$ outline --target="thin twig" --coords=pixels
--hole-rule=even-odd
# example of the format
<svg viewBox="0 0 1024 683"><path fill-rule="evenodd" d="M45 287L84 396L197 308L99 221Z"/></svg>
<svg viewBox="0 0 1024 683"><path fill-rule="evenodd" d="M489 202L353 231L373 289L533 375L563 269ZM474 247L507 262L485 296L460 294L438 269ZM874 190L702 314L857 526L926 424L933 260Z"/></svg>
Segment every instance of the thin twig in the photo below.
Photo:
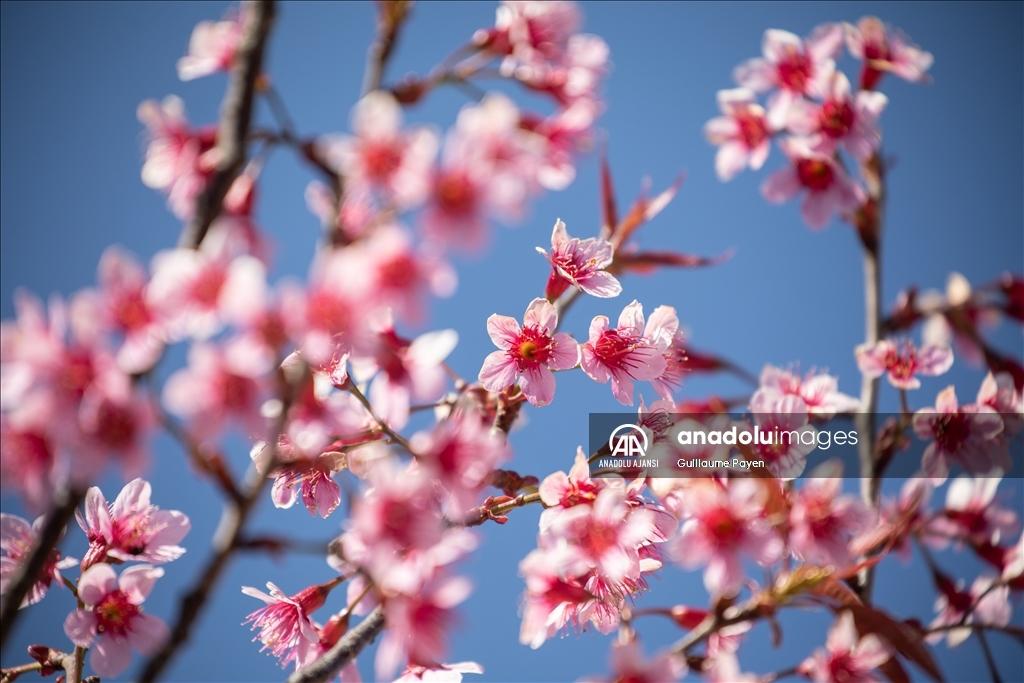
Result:
<svg viewBox="0 0 1024 683"><path fill-rule="evenodd" d="M339 671L350 662L381 633L385 625L383 606L378 605L367 617L354 628L348 631L336 644L314 663L293 673L285 683L324 683L336 676Z"/></svg>
<svg viewBox="0 0 1024 683"><path fill-rule="evenodd" d="M992 683L1002 683L1002 679L999 674L997 666L983 630L979 629L975 629L975 633L979 640L991 677Z"/></svg>
<svg viewBox="0 0 1024 683"><path fill-rule="evenodd" d="M351 380L347 386L347 390L355 396L368 412L372 419L377 423L381 430L391 438L396 443L400 445L411 454L415 455L408 441L389 426L386 421L378 416L365 396Z"/></svg>
<svg viewBox="0 0 1024 683"><path fill-rule="evenodd" d="M391 55L400 30L408 14L409 9L412 3L406 0L383 0L378 3L377 36L368 51L363 90L364 95L380 87L386 65Z"/></svg>
<svg viewBox="0 0 1024 683"><path fill-rule="evenodd" d="M74 514L75 510L84 498L84 492L66 489L56 496L53 509L48 515L27 559L21 563L3 596L0 612L0 652L2 650L12 632L23 600L36 582Z"/></svg>
<svg viewBox="0 0 1024 683"><path fill-rule="evenodd" d="M213 175L196 200L195 214L180 235L179 247L198 248L214 220L220 214L225 196L242 169L246 159L246 146L251 122L258 79L261 73L265 47L276 9L273 0L254 0L248 4L244 32L236 54L227 91L221 107L216 144L218 159Z"/></svg>

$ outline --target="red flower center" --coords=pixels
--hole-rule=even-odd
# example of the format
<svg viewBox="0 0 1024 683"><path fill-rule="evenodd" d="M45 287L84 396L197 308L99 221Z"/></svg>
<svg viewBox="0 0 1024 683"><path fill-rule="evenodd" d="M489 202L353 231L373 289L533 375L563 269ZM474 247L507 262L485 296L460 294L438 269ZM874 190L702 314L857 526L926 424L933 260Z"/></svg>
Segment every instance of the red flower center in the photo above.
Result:
<svg viewBox="0 0 1024 683"><path fill-rule="evenodd" d="M780 86L785 89L798 93L804 93L813 71L813 64L805 54L789 48L787 53L777 65L777 75Z"/></svg>
<svg viewBox="0 0 1024 683"><path fill-rule="evenodd" d="M368 176L375 181L382 182L386 181L399 166L402 159L401 148L392 142L376 143L371 142L365 145L362 150L363 162Z"/></svg>
<svg viewBox="0 0 1024 683"><path fill-rule="evenodd" d="M769 135L766 123L764 117L752 112L747 109L743 109L734 113L734 118L739 127L741 137L746 147L752 149L758 147Z"/></svg>
<svg viewBox="0 0 1024 683"><path fill-rule="evenodd" d="M472 214L477 204L477 194L475 186L465 172L447 172L441 174L437 181L435 190L438 203L444 211L455 215L464 216Z"/></svg>
<svg viewBox="0 0 1024 683"><path fill-rule="evenodd" d="M126 407L118 405L109 400L104 400L97 411L96 426L96 434L103 444L112 450L121 450L130 446L135 440L137 426L135 418L131 411Z"/></svg>
<svg viewBox="0 0 1024 683"><path fill-rule="evenodd" d="M631 356L632 352L643 344L643 338L621 333L616 328L604 332L593 346L594 352L603 364L629 373L636 368L636 362Z"/></svg>
<svg viewBox="0 0 1024 683"><path fill-rule="evenodd" d="M211 308L215 306L223 285L227 278L226 269L219 267L206 267L199 275L193 283L191 289L191 298L195 301Z"/></svg>
<svg viewBox="0 0 1024 683"><path fill-rule="evenodd" d="M917 367L916 356L913 349L905 346L901 353L893 348L887 352L884 360L886 369L893 378L901 380L906 380L912 378Z"/></svg>
<svg viewBox="0 0 1024 683"><path fill-rule="evenodd" d="M80 398L95 376L92 360L88 352L84 350L79 349L66 352L57 382L63 393L74 399Z"/></svg>
<svg viewBox="0 0 1024 683"><path fill-rule="evenodd" d="M553 338L534 325L524 328L508 352L509 356L514 360L519 371L522 372L527 369L547 364L552 359L554 343Z"/></svg>
<svg viewBox="0 0 1024 683"><path fill-rule="evenodd" d="M114 301L114 317L118 324L128 331L135 330L145 327L151 320L151 315L140 291L134 291Z"/></svg>
<svg viewBox="0 0 1024 683"><path fill-rule="evenodd" d="M350 323L350 314L349 309L345 302L331 293L323 290L314 293L310 298L307 305L307 319L310 325L326 331L331 334L337 336L347 331Z"/></svg>
<svg viewBox="0 0 1024 683"><path fill-rule="evenodd" d="M407 254L400 254L381 265L378 272L381 284L385 288L402 291L411 290L418 282L419 271L416 261Z"/></svg>
<svg viewBox="0 0 1024 683"><path fill-rule="evenodd" d="M796 164L796 168L799 179L802 185L812 191L823 191L828 189L834 182L834 172L832 168L826 161L818 159L801 159Z"/></svg>
<svg viewBox="0 0 1024 683"><path fill-rule="evenodd" d="M830 100L823 105L819 113L819 127L828 136L834 139L842 138L850 133L855 121L855 114L853 109L847 101L840 101Z"/></svg>
<svg viewBox="0 0 1024 683"><path fill-rule="evenodd" d="M122 590L118 589L107 595L94 607L97 619L97 632L102 633L109 633L125 638L129 626L132 619L141 612L140 608L129 601L128 597Z"/></svg>
<svg viewBox="0 0 1024 683"><path fill-rule="evenodd" d="M935 437L938 444L948 452L958 452L970 435L970 426L968 420L968 416L958 412L959 413L943 415L936 420L934 426Z"/></svg>
<svg viewBox="0 0 1024 683"><path fill-rule="evenodd" d="M736 520L728 509L721 507L716 507L704 516L703 520L706 527L713 535L717 541L719 546L727 547L736 544L742 534L742 524Z"/></svg>

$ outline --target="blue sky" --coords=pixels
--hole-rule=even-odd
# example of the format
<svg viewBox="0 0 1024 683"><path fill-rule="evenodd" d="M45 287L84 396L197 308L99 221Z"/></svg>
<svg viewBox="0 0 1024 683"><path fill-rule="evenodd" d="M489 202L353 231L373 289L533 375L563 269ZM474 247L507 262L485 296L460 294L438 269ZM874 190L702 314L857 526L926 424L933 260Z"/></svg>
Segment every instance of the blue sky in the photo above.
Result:
<svg viewBox="0 0 1024 683"><path fill-rule="evenodd" d="M941 288L952 270L979 284L1024 268L1024 108L1020 3L583 4L587 30L608 41L614 66L605 85L608 107L601 121L622 205L631 200L646 175L659 190L685 170L687 179L675 201L640 235L644 246L711 255L734 247L736 257L718 268L627 278L619 300L581 300L566 320L565 329L582 338L594 314L614 316L635 297L648 309L673 304L697 347L724 355L756 374L765 363L829 369L851 395L860 383L852 351L863 335L860 249L852 229L837 222L818 234L803 226L796 205L770 206L759 197L759 185L784 159L776 148L761 173L746 172L726 185L713 176L713 154L700 129L716 113L715 92L730 86L733 66L759 54L762 31L780 27L804 35L819 23L874 14L902 28L936 57L930 86L885 80L890 103L882 118L886 152L894 157L883 259L886 304L904 287ZM175 242L180 225L139 178L143 138L134 112L140 101L176 93L184 98L192 122L214 121L225 82L222 75L182 84L173 70L196 21L221 17L224 3L53 4L4 2L0 8L2 99L0 103L0 313L10 318L14 288L67 295L94 282L96 264L106 244L119 243L145 259ZM450 361L463 376L474 377L491 346L483 323L494 312L518 317L543 288L548 265L532 248L548 245L552 223L560 216L575 236L595 234L599 220L596 156L582 158L576 183L564 192L546 194L515 227L495 227L490 251L477 258L456 258L461 286L453 298L432 304L431 328L455 327L462 338ZM537 652L518 645L519 560L534 546L538 510L523 509L506 526L481 528L482 547L465 566L476 587L454 641L450 661L477 660L487 671L479 680L565 680L605 670L608 639L590 633L550 641ZM364 55L374 27L371 3L289 3L282 6L270 45L269 69L302 134L344 131L361 83ZM276 561L250 555L233 563L189 650L171 669L171 680L273 680L283 676L240 623L258 604L238 588L273 581L290 593L332 575L321 558L294 556ZM513 435L516 470L541 476L570 466L576 446L586 442L587 414L619 409L608 390L573 372L560 376L554 405L528 412L529 426ZM193 519L186 557L170 566L147 605L153 614L169 617L175 596L197 571L221 508L208 486L193 479L169 440L153 442L154 502L183 510ZM313 176L286 153L277 153L266 170L257 216L278 245L272 277L304 274L318 234L317 220L304 208L303 189ZM423 73L494 18L494 3L416 5L388 73L391 79L411 71ZM785 646L776 652L760 626L740 655L744 669L765 672L794 665L824 638L827 614L784 616ZM887 563L879 573L878 601L902 615L931 619L930 591L921 588L921 563ZM23 617L3 665L31 642L67 645L60 626L72 603L68 594L57 590ZM310 519L304 509L278 511L264 501L254 527L323 540L338 533L338 518ZM656 582L644 604L700 604L706 599L697 574L672 571ZM916 408L932 404L936 392L954 382L962 399L973 399L984 373L958 361L947 376L926 379L910 399ZM447 127L467 98L457 91L439 91L407 116ZM950 681L976 680L982 659L973 640L954 653L937 648ZM719 376L688 381L682 396L737 395L743 385ZM1020 648L995 635L1004 677L1021 671ZM1002 349L1024 358L1021 329L1005 323L993 336ZM641 625L648 652L678 636L667 624ZM943 556L942 561L973 579L975 562ZM1021 481L1005 482L1009 504L1021 511ZM245 444L237 443L231 459L239 472L247 460ZM82 535L71 529L67 549L81 558ZM111 500L122 482L113 474L102 482ZM16 498L3 496L4 512L21 511ZM883 391L882 409L895 409L897 396ZM847 56L839 64L853 77L856 67ZM372 657L363 655L360 668L369 677ZM164 371L183 360L180 352L165 362Z"/></svg>

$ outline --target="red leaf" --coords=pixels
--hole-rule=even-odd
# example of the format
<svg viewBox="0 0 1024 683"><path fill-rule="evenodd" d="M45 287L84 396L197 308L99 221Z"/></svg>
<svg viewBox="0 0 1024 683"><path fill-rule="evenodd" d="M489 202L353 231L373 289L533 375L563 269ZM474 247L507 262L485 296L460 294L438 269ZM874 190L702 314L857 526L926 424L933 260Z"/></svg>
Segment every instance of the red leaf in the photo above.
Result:
<svg viewBox="0 0 1024 683"><path fill-rule="evenodd" d="M602 212L602 225L601 234L605 237L610 237L617 226L619 221L614 192L613 180L607 158L606 151L603 150L601 156L601 190Z"/></svg>
<svg viewBox="0 0 1024 683"><path fill-rule="evenodd" d="M644 273L651 273L659 266L690 268L705 267L718 265L730 259L734 254L733 250L729 250L715 257L705 257L677 252L667 251L655 251L637 252L630 254L617 254L610 270L614 272L619 272L629 270Z"/></svg>
<svg viewBox="0 0 1024 683"><path fill-rule="evenodd" d="M880 610L863 605L851 605L847 608L852 612L857 629L862 636L868 634L877 634L886 640L905 658L921 667L931 678L939 683L944 683L944 678L928 647L924 643L920 632L908 624L897 620Z"/></svg>

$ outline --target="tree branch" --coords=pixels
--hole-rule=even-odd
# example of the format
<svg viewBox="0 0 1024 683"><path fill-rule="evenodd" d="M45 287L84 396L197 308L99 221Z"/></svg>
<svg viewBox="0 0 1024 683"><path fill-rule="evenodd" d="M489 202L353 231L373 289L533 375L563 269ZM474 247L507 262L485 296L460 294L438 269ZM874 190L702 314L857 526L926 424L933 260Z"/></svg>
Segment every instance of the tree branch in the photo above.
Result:
<svg viewBox="0 0 1024 683"><path fill-rule="evenodd" d="M195 214L180 236L179 247L198 248L212 223L220 213L225 196L242 169L246 159L246 143L249 133L258 78L261 72L266 42L274 17L275 9L273 0L254 0L248 3L243 14L246 22L231 72L228 88L221 106L216 145L218 156L216 167L211 178L196 200Z"/></svg>
<svg viewBox="0 0 1024 683"><path fill-rule="evenodd" d="M3 596L2 607L0 611L0 652L13 630L13 626L19 614L20 607L25 597L36 582L79 504L84 498L84 492L65 490L55 498L53 510L48 514L43 527L26 561L22 562L7 591Z"/></svg>
<svg viewBox="0 0 1024 683"><path fill-rule="evenodd" d="M349 631L329 650L318 660L312 664L295 672L287 679L285 683L324 683L336 676L341 669L350 662L381 633L385 625L383 606L377 606L367 617L354 628Z"/></svg>
<svg viewBox="0 0 1024 683"><path fill-rule="evenodd" d="M377 37L370 47L368 53L363 88L364 95L379 88L382 80L385 67L391 55L401 27L405 20L412 2L405 0L382 0L378 3Z"/></svg>

